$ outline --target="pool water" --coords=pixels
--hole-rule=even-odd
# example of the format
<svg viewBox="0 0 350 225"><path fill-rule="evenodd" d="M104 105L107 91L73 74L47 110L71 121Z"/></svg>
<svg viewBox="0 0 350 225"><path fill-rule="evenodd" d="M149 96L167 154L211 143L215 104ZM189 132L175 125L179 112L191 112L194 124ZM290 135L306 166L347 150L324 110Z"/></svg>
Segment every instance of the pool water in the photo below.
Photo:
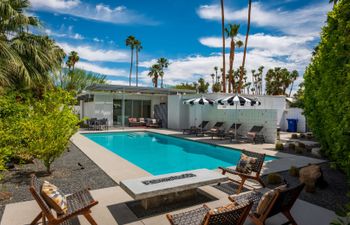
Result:
<svg viewBox="0 0 350 225"><path fill-rule="evenodd" d="M214 169L220 166L226 167L236 165L240 158L241 151L237 150L198 142L176 137L148 132L112 132L110 133L95 133L83 134L88 138L139 167L154 175L158 175L163 174L203 168ZM266 156L265 161L277 159L273 157Z"/></svg>

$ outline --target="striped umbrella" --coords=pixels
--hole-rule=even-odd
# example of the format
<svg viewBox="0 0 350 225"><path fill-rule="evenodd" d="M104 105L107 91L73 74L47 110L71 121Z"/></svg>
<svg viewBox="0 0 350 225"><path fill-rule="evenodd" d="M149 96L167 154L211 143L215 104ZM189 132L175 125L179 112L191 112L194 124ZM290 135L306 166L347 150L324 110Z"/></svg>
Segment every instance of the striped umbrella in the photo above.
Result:
<svg viewBox="0 0 350 225"><path fill-rule="evenodd" d="M197 98L195 98L187 100L184 101L183 104L194 105L213 105L215 101L212 101L214 100L201 96L203 97ZM197 118L196 116L195 119L195 125L196 127Z"/></svg>
<svg viewBox="0 0 350 225"><path fill-rule="evenodd" d="M243 106L248 105L253 106L257 105L261 105L261 102L256 99L253 99L241 96L237 94L233 95L235 96L230 96L222 98L216 100L215 103L222 105L235 105L237 110L238 105ZM235 130L235 139L237 142L237 117L236 115Z"/></svg>
<svg viewBox="0 0 350 225"><path fill-rule="evenodd" d="M197 104L202 105L213 104L214 102L213 100L203 97L199 97L201 98L195 98L187 100L186 100L182 103L187 104L193 105Z"/></svg>

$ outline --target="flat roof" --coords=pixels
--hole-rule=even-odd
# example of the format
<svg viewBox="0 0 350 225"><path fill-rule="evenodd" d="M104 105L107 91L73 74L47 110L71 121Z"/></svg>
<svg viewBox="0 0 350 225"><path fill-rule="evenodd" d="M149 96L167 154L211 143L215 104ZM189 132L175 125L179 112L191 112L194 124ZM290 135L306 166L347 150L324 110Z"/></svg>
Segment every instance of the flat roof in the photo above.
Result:
<svg viewBox="0 0 350 225"><path fill-rule="evenodd" d="M97 84L87 87L87 91L118 92L130 93L151 94L166 94L168 95L182 93L190 94L194 94L197 92L194 90L179 89L169 88L161 88L147 87L137 86L139 87L133 86L120 85L104 84Z"/></svg>

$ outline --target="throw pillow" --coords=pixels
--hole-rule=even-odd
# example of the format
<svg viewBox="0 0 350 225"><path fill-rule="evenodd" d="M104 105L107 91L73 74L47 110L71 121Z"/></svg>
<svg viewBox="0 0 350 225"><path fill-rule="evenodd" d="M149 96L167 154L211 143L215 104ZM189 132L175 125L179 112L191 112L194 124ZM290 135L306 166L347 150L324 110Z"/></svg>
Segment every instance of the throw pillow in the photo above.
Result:
<svg viewBox="0 0 350 225"><path fill-rule="evenodd" d="M45 200L48 205L58 213L61 214L63 214L67 212L67 201L65 196L62 191L59 190L56 186L52 184L47 181L44 181L44 182L41 189L41 194Z"/></svg>
<svg viewBox="0 0 350 225"><path fill-rule="evenodd" d="M252 172L253 165L256 163L257 163L257 158L251 157L248 156L243 153L242 153L239 161L236 167L236 169L238 172L248 174Z"/></svg>
<svg viewBox="0 0 350 225"><path fill-rule="evenodd" d="M281 186L276 188L269 191L265 193L264 193L259 202L256 209L256 213L259 215L261 215L265 213L271 203L277 192L277 190L282 190L286 189L287 185L283 185Z"/></svg>

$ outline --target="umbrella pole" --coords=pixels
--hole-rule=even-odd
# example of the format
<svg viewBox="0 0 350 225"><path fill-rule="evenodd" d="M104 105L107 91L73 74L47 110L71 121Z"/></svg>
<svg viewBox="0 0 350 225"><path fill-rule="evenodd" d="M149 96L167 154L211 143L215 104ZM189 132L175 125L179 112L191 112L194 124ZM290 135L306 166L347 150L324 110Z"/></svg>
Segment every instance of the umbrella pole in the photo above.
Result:
<svg viewBox="0 0 350 225"><path fill-rule="evenodd" d="M237 115L235 115L236 119L235 117L235 135L234 142L237 143L238 142L237 135ZM237 114L237 104L236 102L236 107L235 114Z"/></svg>

